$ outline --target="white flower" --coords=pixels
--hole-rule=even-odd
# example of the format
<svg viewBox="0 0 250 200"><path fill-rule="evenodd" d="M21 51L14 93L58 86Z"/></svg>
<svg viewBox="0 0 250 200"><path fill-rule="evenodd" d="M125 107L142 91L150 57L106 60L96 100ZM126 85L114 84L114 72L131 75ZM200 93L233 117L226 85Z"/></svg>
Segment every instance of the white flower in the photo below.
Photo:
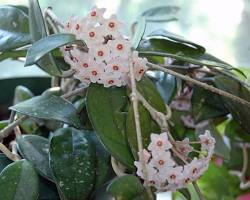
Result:
<svg viewBox="0 0 250 200"><path fill-rule="evenodd" d="M124 39L120 38L119 39L111 40L108 41L108 46L109 44L113 55L113 57L119 56L121 57L128 58L130 56L131 52L130 47L131 49L131 43L128 41Z"/></svg>
<svg viewBox="0 0 250 200"><path fill-rule="evenodd" d="M143 160L145 163L148 163L149 159L152 157L150 153L145 149L143 149L142 153L138 152L140 162L141 161Z"/></svg>
<svg viewBox="0 0 250 200"><path fill-rule="evenodd" d="M116 15L112 15L109 19L105 20L104 20L103 24L106 36L107 35L111 35L115 38L120 37L121 35L119 31L122 29L123 25L122 23L118 21Z"/></svg>
<svg viewBox="0 0 250 200"><path fill-rule="evenodd" d="M154 150L152 153L153 159L150 161L152 165L156 167L159 171L164 170L168 167L172 167L176 165L175 161L171 158L171 155L169 151L162 153L162 151L159 155L158 152L154 152Z"/></svg>
<svg viewBox="0 0 250 200"><path fill-rule="evenodd" d="M166 178L169 184L177 184L178 182L178 177L182 175L183 169L183 167L181 166L177 166L179 167L172 167L166 168L165 175Z"/></svg>
<svg viewBox="0 0 250 200"><path fill-rule="evenodd" d="M100 63L92 62L95 64L93 65L89 67L88 67L86 71L90 78L91 82L95 83L99 81L102 77L104 72L104 66L106 66L102 63Z"/></svg>
<svg viewBox="0 0 250 200"><path fill-rule="evenodd" d="M101 62L107 60L108 60L108 59L110 55L110 50L107 46L103 44L98 44L100 45L94 45L93 47L89 48L89 53L95 58L97 62Z"/></svg>
<svg viewBox="0 0 250 200"><path fill-rule="evenodd" d="M87 25L86 30L84 30L81 34L81 36L86 43L89 48L91 48L92 45L97 44L102 44L104 42L104 38L101 31L102 29L100 27L96 27L89 25Z"/></svg>
<svg viewBox="0 0 250 200"><path fill-rule="evenodd" d="M104 19L103 16L104 12L105 14L106 9L104 8L97 8L95 5L90 11L87 16L90 22L93 23L102 23Z"/></svg>
<svg viewBox="0 0 250 200"><path fill-rule="evenodd" d="M87 85L90 84L91 81L88 73L84 72L80 71L82 72L76 72L74 75L74 77Z"/></svg>
<svg viewBox="0 0 250 200"><path fill-rule="evenodd" d="M139 58L134 62L133 66L134 68L135 78L137 81L141 80L142 77L147 70L149 68L146 66L147 60L146 58L141 59L143 58Z"/></svg>
<svg viewBox="0 0 250 200"><path fill-rule="evenodd" d="M110 59L107 63L107 66L105 71L114 73L118 73L120 75L123 73L128 73L129 71L128 60L127 60L120 58L114 58Z"/></svg>
<svg viewBox="0 0 250 200"><path fill-rule="evenodd" d="M101 79L100 83L103 83L104 87L110 87L115 85L116 86L121 87L122 83L120 79L118 78L120 77L115 77L114 74L108 73L107 73L103 75Z"/></svg>
<svg viewBox="0 0 250 200"><path fill-rule="evenodd" d="M189 175L189 177L191 180L195 180L200 177L203 172L204 172L203 169L204 166L201 160L199 160L196 158L195 158L191 161L192 162L184 166L184 169L185 173Z"/></svg>
<svg viewBox="0 0 250 200"><path fill-rule="evenodd" d="M182 154L186 156L191 152L193 151L193 147L191 146L190 146L189 142L189 138L185 138L185 139L181 141L177 141L175 145L178 151Z"/></svg>
<svg viewBox="0 0 250 200"><path fill-rule="evenodd" d="M151 136L151 142L148 147L149 150L154 151L164 151L169 149L172 148L172 144L169 142L167 133L165 132L164 132L160 134L156 134L152 133Z"/></svg>
<svg viewBox="0 0 250 200"><path fill-rule="evenodd" d="M201 148L202 150L206 150L211 153L211 152L214 148L215 144L215 140L211 135L209 130L206 130L204 134L203 135L199 135L199 136L201 143Z"/></svg>

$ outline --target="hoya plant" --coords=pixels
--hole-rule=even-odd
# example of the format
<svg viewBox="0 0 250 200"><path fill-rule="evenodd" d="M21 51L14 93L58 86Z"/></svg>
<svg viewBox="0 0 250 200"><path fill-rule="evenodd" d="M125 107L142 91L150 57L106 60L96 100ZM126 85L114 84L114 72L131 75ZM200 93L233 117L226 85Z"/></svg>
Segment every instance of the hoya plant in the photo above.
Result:
<svg viewBox="0 0 250 200"><path fill-rule="evenodd" d="M250 92L245 73L240 70L208 53L204 47L163 29L153 30L146 30L148 23L162 24L174 20L179 8L174 6L158 7L142 12L131 26L131 33L126 37L124 30L129 26L119 21L119 16L104 17L105 8L99 8L95 6L81 16L73 16L64 22L49 8L42 12L37 0L29 0L29 7L8 5L0 7L0 60L10 59L22 61L22 67L37 66L47 73L44 81L34 78L22 85L17 81L12 92L11 79L0 80L2 85L8 85L5 90L1 89L2 94L13 92L0 106L0 152L0 199L7 200L106 200L110 199L123 200L153 200L159 198L161 194L170 195L172 200L190 200L249 199L250 185L249 149L250 135Z"/></svg>

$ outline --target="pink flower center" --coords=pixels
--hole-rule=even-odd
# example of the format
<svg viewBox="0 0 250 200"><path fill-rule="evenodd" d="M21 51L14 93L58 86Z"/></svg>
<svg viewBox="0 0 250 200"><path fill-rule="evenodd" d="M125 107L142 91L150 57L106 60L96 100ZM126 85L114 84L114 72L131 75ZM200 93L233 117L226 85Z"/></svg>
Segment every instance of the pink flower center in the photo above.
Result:
<svg viewBox="0 0 250 200"><path fill-rule="evenodd" d="M193 174L197 173L198 169L196 168L195 167L192 171Z"/></svg>
<svg viewBox="0 0 250 200"><path fill-rule="evenodd" d="M176 180L176 175L172 174L170 177L170 179L174 180L175 178Z"/></svg>
<svg viewBox="0 0 250 200"><path fill-rule="evenodd" d="M122 50L123 49L123 45L122 44L118 44L117 47L118 50Z"/></svg>
<svg viewBox="0 0 250 200"><path fill-rule="evenodd" d="M85 63L82 65L84 68L88 68L88 65L89 64Z"/></svg>
<svg viewBox="0 0 250 200"><path fill-rule="evenodd" d="M80 25L78 24L76 24L76 30L79 30L80 29Z"/></svg>
<svg viewBox="0 0 250 200"><path fill-rule="evenodd" d="M94 37L95 35L96 34L92 31L93 32L89 32L89 37Z"/></svg>
<svg viewBox="0 0 250 200"><path fill-rule="evenodd" d="M95 76L97 75L97 71L92 71L92 75Z"/></svg>
<svg viewBox="0 0 250 200"><path fill-rule="evenodd" d="M101 58L104 54L104 52L100 50L99 52L98 50L98 56L101 56Z"/></svg>
<svg viewBox="0 0 250 200"><path fill-rule="evenodd" d="M114 64L113 69L115 71L119 70L119 68L116 64L115 66Z"/></svg>
<svg viewBox="0 0 250 200"><path fill-rule="evenodd" d="M115 23L114 22L111 22L107 25L111 28L114 28L115 27Z"/></svg>
<svg viewBox="0 0 250 200"><path fill-rule="evenodd" d="M93 11L89 14L93 17L96 16L96 11Z"/></svg>
<svg viewBox="0 0 250 200"><path fill-rule="evenodd" d="M160 147L164 144L163 143L162 141L157 141L157 143L156 143L158 147Z"/></svg>
<svg viewBox="0 0 250 200"><path fill-rule="evenodd" d="M164 165L164 161L162 160L160 160L158 161L159 165Z"/></svg>
<svg viewBox="0 0 250 200"><path fill-rule="evenodd" d="M144 71L144 69L140 69L139 72L139 74L142 74Z"/></svg>
<svg viewBox="0 0 250 200"><path fill-rule="evenodd" d="M113 84L115 82L113 80L109 80L108 83L109 84Z"/></svg>
<svg viewBox="0 0 250 200"><path fill-rule="evenodd" d="M153 184L154 186L155 182L156 181L151 180L150 182L149 180L150 184Z"/></svg>

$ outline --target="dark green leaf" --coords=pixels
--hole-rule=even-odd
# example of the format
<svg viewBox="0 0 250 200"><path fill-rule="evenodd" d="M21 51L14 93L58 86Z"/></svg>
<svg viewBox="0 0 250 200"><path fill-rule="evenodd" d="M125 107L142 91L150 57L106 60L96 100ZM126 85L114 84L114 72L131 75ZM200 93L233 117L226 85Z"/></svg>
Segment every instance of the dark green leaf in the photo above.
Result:
<svg viewBox="0 0 250 200"><path fill-rule="evenodd" d="M191 200L191 195L188 189L186 188L181 189L177 190L187 199L185 200Z"/></svg>
<svg viewBox="0 0 250 200"><path fill-rule="evenodd" d="M17 139L18 149L23 158L24 158L31 162L39 173L40 174L46 178L47 178L53 182L53 178L51 169L49 165L49 140L43 137L34 135L25 135L27 136L23 136L17 137Z"/></svg>
<svg viewBox="0 0 250 200"><path fill-rule="evenodd" d="M165 39L170 40L176 43L176 45L178 45L182 44L186 46L189 46L195 48L200 51L200 52L205 53L205 50L206 51L204 47L188 40L187 40L181 36L175 34L170 32L163 29L162 29L155 31L150 34L149 36L150 38L153 37L151 38L157 37L155 38L159 37L163 37Z"/></svg>
<svg viewBox="0 0 250 200"><path fill-rule="evenodd" d="M52 120L57 120L74 126L78 128L82 127L81 126L78 115L76 112L76 110L72 104L64 99L60 97L52 95L41 95L43 96L38 96L10 107L10 109L18 112L22 114L37 118Z"/></svg>
<svg viewBox="0 0 250 200"><path fill-rule="evenodd" d="M176 6L161 6L159 7L155 7L147 10L142 13L141 16L143 16L148 20L146 21L157 22L164 22L168 21L177 20L176 16L180 8Z"/></svg>
<svg viewBox="0 0 250 200"><path fill-rule="evenodd" d="M242 128L236 120L232 119L226 124L225 133L225 135L229 137L231 139L235 141L242 142L249 142L250 144L250 135L246 133L250 133L248 132L247 132L243 129Z"/></svg>
<svg viewBox="0 0 250 200"><path fill-rule="evenodd" d="M55 132L51 140L50 147L50 165L52 169L56 182L66 199L74 200L78 200L87 199L94 186L95 176L95 148L91 139L88 134L84 133L72 128L59 129L59 130Z"/></svg>
<svg viewBox="0 0 250 200"><path fill-rule="evenodd" d="M229 111L231 113L233 117L245 131L246 133L250 133L249 125L250 123L250 107L248 106L243 106L242 104L225 97L222 97L225 106ZM237 81L227 77L223 76L219 76L215 77L215 84L218 88L226 91L244 99L250 102L250 91L244 86L243 86L238 82Z"/></svg>
<svg viewBox="0 0 250 200"><path fill-rule="evenodd" d="M30 38L28 26L28 16L21 10L17 8L10 6L1 6L0 9L0 52L8 50L15 49L19 47L24 46L30 43Z"/></svg>
<svg viewBox="0 0 250 200"><path fill-rule="evenodd" d="M12 59L14 60L21 57L25 57L27 52L26 50L15 50L11 51L6 51L1 53L0 56L0 62L6 59Z"/></svg>
<svg viewBox="0 0 250 200"><path fill-rule="evenodd" d="M42 38L47 36L46 30L45 28L43 16L40 8L38 0L29 0L29 23L30 31L32 39L32 42L35 42L41 39ZM50 53L41 58L37 64L39 67L51 75L59 76L61 73L60 69L56 66L55 62L52 56Z"/></svg>
<svg viewBox="0 0 250 200"><path fill-rule="evenodd" d="M41 177L39 177L39 198L37 199L42 200L60 200L59 193L58 195L57 189L55 184L50 181L47 180Z"/></svg>
<svg viewBox="0 0 250 200"><path fill-rule="evenodd" d="M208 170L201 178L198 183L206 200L223 200L221 199L230 200L235 200L238 195L240 192L239 185L239 181L238 177L230 175L228 171L224 166L218 168L215 164L211 163Z"/></svg>
<svg viewBox="0 0 250 200"><path fill-rule="evenodd" d="M165 103L164 102L157 90L149 79L144 77L142 80L137 83L137 87L140 92L148 102L149 104L159 111L165 113L166 111ZM151 133L159 133L161 132L160 128L157 123L153 120L149 112L140 104L139 105L139 112L141 129L143 141L143 147L145 148L149 145L150 141L150 137ZM128 113L126 125L127 125L127 135L128 141L135 159L137 160L138 158L138 152L136 128L135 124L133 108L132 104L131 103Z"/></svg>
<svg viewBox="0 0 250 200"><path fill-rule="evenodd" d="M126 176L119 177L113 180L111 184L108 186L107 191L112 194L113 197L117 200L148 200L149 198L146 192L139 179L136 177L132 175L124 175Z"/></svg>
<svg viewBox="0 0 250 200"><path fill-rule="evenodd" d="M194 87L193 91L192 100L192 111L194 118L196 122L200 122L200 121L218 117L224 116L228 114L228 111L223 104L223 102L219 95L213 93L199 87Z"/></svg>
<svg viewBox="0 0 250 200"><path fill-rule="evenodd" d="M90 136L94 142L96 147L96 156L97 160L96 165L96 175L95 186L95 190L100 188L103 184L109 180L112 175L112 167L110 162L111 158L110 154L106 151L104 147L100 142L97 137L95 133L90 133L89 132Z"/></svg>
<svg viewBox="0 0 250 200"><path fill-rule="evenodd" d="M27 66L35 64L38 61L45 55L57 48L69 43L74 43L72 42L76 41L75 35L71 34L62 33L60 34L56 34L45 37L35 42L27 52L26 61L25 65Z"/></svg>
<svg viewBox="0 0 250 200"><path fill-rule="evenodd" d="M139 17L139 18L135 25L135 32L132 39L132 46L135 50L137 48L140 42L143 37L144 33L146 29L146 21L144 17Z"/></svg>
<svg viewBox="0 0 250 200"><path fill-rule="evenodd" d="M14 101L14 105L18 103L29 99L33 97L34 95L28 88L20 85L15 88Z"/></svg>
<svg viewBox="0 0 250 200"><path fill-rule="evenodd" d="M4 120L0 121L0 130L4 129L7 125L8 127L9 121L10 120Z"/></svg>
<svg viewBox="0 0 250 200"><path fill-rule="evenodd" d="M11 163L13 162L8 158L7 158L5 154L1 153L0 154L0 174L1 172L5 167Z"/></svg>
<svg viewBox="0 0 250 200"><path fill-rule="evenodd" d="M20 160L13 163L9 165L1 172L0 177L0 199L7 200L37 200L38 196L38 177L33 167L28 161L24 160Z"/></svg>
<svg viewBox="0 0 250 200"><path fill-rule="evenodd" d="M127 141L125 133L126 125L126 113L124 110L128 102L128 98L126 94L126 89L122 87L120 88L116 87L110 88L105 88L101 85L97 84L91 84L88 90L87 97L87 109L89 117L96 132L101 141L113 157L126 166L130 170L135 170L134 163L133 165L134 160L129 147Z"/></svg>

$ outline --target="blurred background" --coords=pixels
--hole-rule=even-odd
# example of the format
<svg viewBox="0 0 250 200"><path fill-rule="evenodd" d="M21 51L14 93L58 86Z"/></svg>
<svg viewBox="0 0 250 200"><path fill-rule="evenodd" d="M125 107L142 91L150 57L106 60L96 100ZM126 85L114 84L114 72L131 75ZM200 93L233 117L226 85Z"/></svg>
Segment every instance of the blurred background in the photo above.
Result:
<svg viewBox="0 0 250 200"><path fill-rule="evenodd" d="M132 23L138 14L149 8L158 6L175 5L180 7L180 10L177 15L178 21L158 24L161 28L165 28L172 32L174 32L204 46L208 51L210 53L237 67L250 67L250 41L249 43L250 29L249 23L250 19L250 0L194 0L167 0L169 1L161 0L69 0L39 0L40 4L43 10L44 9L49 6L53 7L55 12L62 20L66 20L70 15L85 15L88 10L94 5L107 8L107 14L116 13L120 19L128 25ZM29 1L25 0L0 0L0 5L7 4L20 4L27 5ZM151 30L155 29L158 27L150 27Z"/></svg>

